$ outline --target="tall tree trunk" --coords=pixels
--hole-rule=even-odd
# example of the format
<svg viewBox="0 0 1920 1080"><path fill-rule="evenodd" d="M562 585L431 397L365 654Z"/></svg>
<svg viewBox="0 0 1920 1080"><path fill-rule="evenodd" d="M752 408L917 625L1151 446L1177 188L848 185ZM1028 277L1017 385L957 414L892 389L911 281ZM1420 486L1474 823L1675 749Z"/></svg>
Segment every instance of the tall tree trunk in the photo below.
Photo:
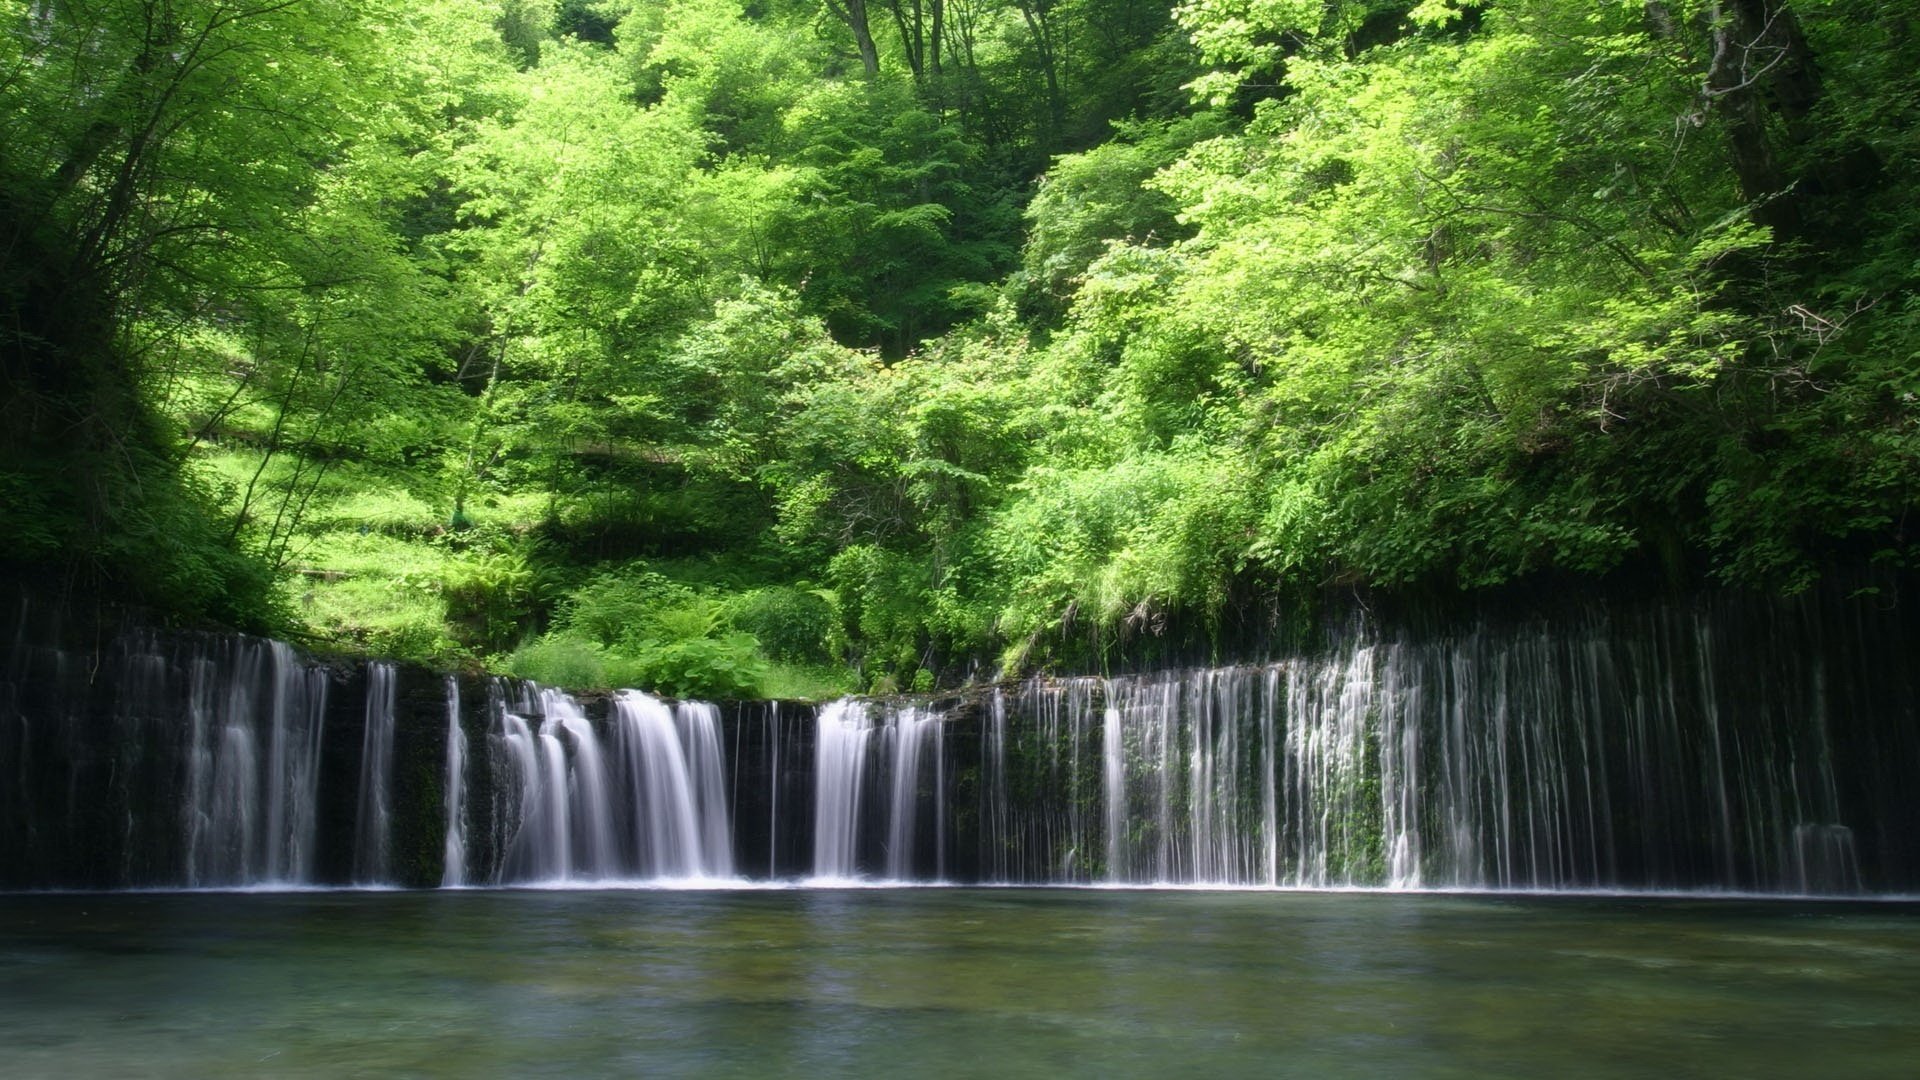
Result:
<svg viewBox="0 0 1920 1080"><path fill-rule="evenodd" d="M1052 134L1056 139L1065 122L1066 112L1065 102L1057 64L1058 43L1053 22L1050 17L1053 0L1017 0L1017 4L1029 29L1047 88Z"/></svg>
<svg viewBox="0 0 1920 1080"><path fill-rule="evenodd" d="M876 46L871 33L868 11L865 0L826 0L827 9L849 28L855 40L866 76L871 78L877 75L879 69Z"/></svg>
<svg viewBox="0 0 1920 1080"><path fill-rule="evenodd" d="M1728 135L1731 164L1744 199L1753 205L1755 219L1785 238L1799 232L1804 224L1791 178L1780 159L1781 140L1788 148L1805 142L1813 136L1809 118L1821 95L1821 81L1810 50L1791 9L1783 0L1724 0L1709 7L1711 57L1703 91L1709 109L1720 113Z"/></svg>

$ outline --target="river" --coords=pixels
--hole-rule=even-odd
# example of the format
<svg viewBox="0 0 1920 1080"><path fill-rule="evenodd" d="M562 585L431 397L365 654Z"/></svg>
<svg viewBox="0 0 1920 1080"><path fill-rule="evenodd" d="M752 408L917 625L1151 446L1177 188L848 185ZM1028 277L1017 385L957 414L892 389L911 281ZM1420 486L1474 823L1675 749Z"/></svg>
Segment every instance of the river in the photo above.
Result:
<svg viewBox="0 0 1920 1080"><path fill-rule="evenodd" d="M1920 905L1904 902L1203 890L760 887L725 890L490 890L0 895L0 1074L11 1077L272 1075L981 1076L1911 1077L1920 1058Z"/></svg>

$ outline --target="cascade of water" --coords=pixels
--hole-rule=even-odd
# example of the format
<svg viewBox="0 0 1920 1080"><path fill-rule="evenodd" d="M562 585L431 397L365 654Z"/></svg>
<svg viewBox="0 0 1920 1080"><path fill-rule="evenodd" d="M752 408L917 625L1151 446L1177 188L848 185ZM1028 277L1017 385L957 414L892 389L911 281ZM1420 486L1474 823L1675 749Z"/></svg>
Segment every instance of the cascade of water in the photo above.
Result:
<svg viewBox="0 0 1920 1080"><path fill-rule="evenodd" d="M935 865L936 881L946 881L948 877L948 841L947 818L948 808L946 753L947 723L937 721L934 725L935 751L933 802L935 813Z"/></svg>
<svg viewBox="0 0 1920 1080"><path fill-rule="evenodd" d="M982 874L989 882L1004 883L1013 881L1012 854L1017 841L1012 828L1007 781L1007 699L1001 688L995 686L990 699L986 736L982 741L982 771L986 780L981 786L980 817L986 853Z"/></svg>
<svg viewBox="0 0 1920 1080"><path fill-rule="evenodd" d="M257 744L238 701L232 701L223 718L230 720L219 727L213 760L208 817L213 860L210 881L252 882L262 876L257 854L256 831L259 820L258 767ZM237 683L231 697L240 695Z"/></svg>
<svg viewBox="0 0 1920 1080"><path fill-rule="evenodd" d="M917 814L920 802L919 780L925 736L930 728L937 734L940 718L913 706L907 706L889 716L883 730L891 741L891 775L886 858L886 875L889 880L901 881L913 879L915 871L915 849Z"/></svg>
<svg viewBox="0 0 1920 1080"><path fill-rule="evenodd" d="M1380 779L1382 794L1382 832L1386 847L1386 885L1396 889L1417 889L1422 885L1420 827L1421 753L1420 724L1406 722L1406 716L1419 716L1425 708L1421 685L1408 685L1399 677L1397 653L1389 655L1381 680L1386 688L1380 706Z"/></svg>
<svg viewBox="0 0 1920 1080"><path fill-rule="evenodd" d="M814 876L829 879L849 879L858 875L859 818L867 752L872 732L865 704L843 698L822 708L817 718L816 759L816 806L814 840Z"/></svg>
<svg viewBox="0 0 1920 1080"><path fill-rule="evenodd" d="M1898 661L1912 628L1874 613L1768 615L1754 602L1652 604L1396 639L1356 625L1324 653L1254 666L1026 682L951 711L837 701L812 715L768 709L725 727L715 706L622 694L599 725L566 695L504 680L490 685L488 739L470 748L460 725L459 687L449 681L444 722L444 883L731 876L737 818L743 858L772 875L811 867L820 878L1417 887L1751 889L1830 894L1920 886L1908 776L1920 753L1920 692ZM369 664L364 728L338 725L325 750L338 790L322 802L320 767L329 676L283 645L251 639L130 634L101 667L16 637L0 689L0 875L9 887L139 884L214 886L344 880L383 884L420 858L394 788L396 669ZM425 732L407 726L398 745L410 773Z"/></svg>
<svg viewBox="0 0 1920 1080"><path fill-rule="evenodd" d="M467 855L467 813L466 802L468 741L460 723L460 693L457 679L449 675L445 680L447 704L446 764L444 781L446 826L442 886L455 887L465 884Z"/></svg>
<svg viewBox="0 0 1920 1080"><path fill-rule="evenodd" d="M521 695L521 704L535 700L542 718L536 725L505 708L514 691L500 688L500 725L493 816L504 837L496 846L503 851L495 881L561 881L635 877L651 879L727 878L734 875L730 803L725 780L727 761L717 706L691 702L674 707L638 691L622 691L611 703L609 750L572 697L551 689Z"/></svg>
<svg viewBox="0 0 1920 1080"><path fill-rule="evenodd" d="M1109 689L1101 679L1076 678L1058 681L1032 680L1023 687L1012 712L1028 722L1011 727L1001 724L994 744L1002 756L994 776L997 784L1033 792L1036 797L1018 807L1009 807L1004 820L1008 863L1007 880L1046 882L1088 881L1098 873L1105 842L1104 813L1093 810L1101 804L1105 752L1091 745L1096 733L1104 730L1104 711L1093 707Z"/></svg>
<svg viewBox="0 0 1920 1080"><path fill-rule="evenodd" d="M617 753L632 800L636 865L642 877L678 879L732 876L733 869L717 709L710 705L685 703L675 711L658 699L637 691L623 691L614 702Z"/></svg>
<svg viewBox="0 0 1920 1080"><path fill-rule="evenodd" d="M700 844L692 779L687 769L687 759L671 710L659 699L634 691L625 691L615 699L618 753L634 803L635 836L638 842L637 864L645 877L691 877L699 873Z"/></svg>
<svg viewBox="0 0 1920 1080"><path fill-rule="evenodd" d="M277 775L270 789L276 792L275 804L282 807L278 826L272 830L277 847L269 853L269 872L279 881L302 884L315 879L321 756L330 679L324 669L306 667L288 644L276 641L268 643L274 657Z"/></svg>
<svg viewBox="0 0 1920 1080"><path fill-rule="evenodd" d="M725 782L725 756L721 740L719 709L709 702L682 701L677 704L675 714L693 793L693 807L699 840L698 859L691 876L723 878L733 876L732 830Z"/></svg>
<svg viewBox="0 0 1920 1080"><path fill-rule="evenodd" d="M613 808L606 765L598 737L575 699L563 692L545 688L539 693L544 719L540 731L540 744L545 752L548 781L556 791L565 791L557 834L567 852L558 876L602 877L618 873Z"/></svg>
<svg viewBox="0 0 1920 1080"><path fill-rule="evenodd" d="M1685 887L1705 878L1729 887L1845 890L1858 880L1858 858L1841 814L1820 676L1759 698L1729 683L1712 654L1723 648L1693 615L1667 612L1638 625L1549 633L1543 628L1412 643L1367 641L1315 660L1108 680L1098 703L1051 684L1031 684L1023 696L1049 775L1072 798L1074 749L1093 718L1099 718L1106 881L1549 888L1563 885ZM1037 820L1050 814L1044 795L1010 807L997 784L1012 771L1000 716L991 716L986 737L983 834L999 839L1023 831L996 825L1002 815ZM1044 836L1059 878L1073 877L1069 856L1084 836L1069 814ZM1726 711L1737 701L1743 712L1734 738ZM1789 723L1795 694L1808 720Z"/></svg>
<svg viewBox="0 0 1920 1080"><path fill-rule="evenodd" d="M327 686L324 673L306 668L286 644L236 638L228 643L204 643L189 654L188 731L182 813L185 882L195 886L270 883L303 883L312 880L317 819L319 755ZM161 693L166 679L164 660L154 653L135 653L129 660L131 683ZM133 844L134 822L126 823L129 847Z"/></svg>
<svg viewBox="0 0 1920 1080"><path fill-rule="evenodd" d="M540 742L525 717L504 710L499 715L498 743L505 774L496 781L496 791L501 795L496 817L503 832L497 880L547 880L563 877L567 845L564 828L565 790L552 791L548 771L543 767Z"/></svg>
<svg viewBox="0 0 1920 1080"><path fill-rule="evenodd" d="M565 749L555 725L549 717L534 734L534 745L537 758L545 833L543 839L547 848L548 877L552 880L567 880L573 877L575 864L572 823L572 803Z"/></svg>
<svg viewBox="0 0 1920 1080"><path fill-rule="evenodd" d="M1280 701L1280 671L1275 667L1269 667L1262 678L1259 717L1260 741L1261 839L1262 843L1261 883L1271 887L1279 884L1280 862L1279 846L1280 836L1276 747L1276 716Z"/></svg>
<svg viewBox="0 0 1920 1080"><path fill-rule="evenodd" d="M1791 862L1797 891L1806 894L1841 894L1858 893L1861 889L1860 873L1853 831L1845 826L1825 824L1802 824L1793 829Z"/></svg>
<svg viewBox="0 0 1920 1080"><path fill-rule="evenodd" d="M1109 705L1103 711L1102 736L1103 766L1103 783L1106 813L1105 817L1107 877L1109 881L1122 882L1129 880L1129 870L1126 856L1127 826L1126 754L1121 732L1121 715L1119 709Z"/></svg>
<svg viewBox="0 0 1920 1080"><path fill-rule="evenodd" d="M367 668L367 692L355 836L354 879L357 884L383 884L390 880L391 811L395 720L396 668L388 662L370 662Z"/></svg>
<svg viewBox="0 0 1920 1080"><path fill-rule="evenodd" d="M213 751L211 743L219 722L213 698L215 683L213 664L197 657L190 662L190 692L188 709L190 734L187 750L187 790L183 804L187 885L192 886L206 884L224 869L220 864L213 814ZM21 779L23 789L31 780L24 774Z"/></svg>
<svg viewBox="0 0 1920 1080"><path fill-rule="evenodd" d="M769 749L768 758L768 852L767 876L771 879L779 875L780 799L780 789L782 778L780 703L774 702L770 707L768 726Z"/></svg>
<svg viewBox="0 0 1920 1080"><path fill-rule="evenodd" d="M1171 720L1180 683L1171 678L1146 679L1110 679L1103 688L1104 703L1100 711L1105 812L1102 823L1105 840L1107 881L1120 882L1167 880L1174 847L1174 781L1176 777L1178 741Z"/></svg>

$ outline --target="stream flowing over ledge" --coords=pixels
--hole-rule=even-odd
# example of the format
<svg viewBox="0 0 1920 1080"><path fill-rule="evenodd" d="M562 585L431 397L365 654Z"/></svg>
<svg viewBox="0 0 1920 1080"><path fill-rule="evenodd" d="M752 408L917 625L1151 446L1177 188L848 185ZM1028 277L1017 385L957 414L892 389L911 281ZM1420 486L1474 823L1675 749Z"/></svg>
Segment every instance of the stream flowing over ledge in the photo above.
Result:
<svg viewBox="0 0 1920 1080"><path fill-rule="evenodd" d="M1814 895L1909 894L1920 890L1920 703L1912 667L1920 641L1911 605L1833 587L1788 600L1722 592L1679 599L1560 603L1528 617L1483 616L1417 631L1353 617L1318 652L1245 665L1007 683L940 698L845 700L828 704L667 702L639 692L575 695L514 680L446 675L388 662L318 661L274 640L124 626L82 630L41 604L13 602L0 665L0 889L805 883L986 883L1748 892Z"/></svg>

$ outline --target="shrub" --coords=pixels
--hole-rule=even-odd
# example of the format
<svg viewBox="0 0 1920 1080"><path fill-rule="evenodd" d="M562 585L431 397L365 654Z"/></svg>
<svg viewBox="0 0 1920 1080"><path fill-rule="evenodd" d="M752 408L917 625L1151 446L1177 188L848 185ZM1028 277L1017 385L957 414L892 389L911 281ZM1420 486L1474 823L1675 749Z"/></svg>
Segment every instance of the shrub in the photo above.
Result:
<svg viewBox="0 0 1920 1080"><path fill-rule="evenodd" d="M447 619L467 642L486 649L498 649L510 646L536 611L542 590L539 574L525 553L513 550L450 563L443 574L442 587Z"/></svg>
<svg viewBox="0 0 1920 1080"><path fill-rule="evenodd" d="M837 615L834 605L822 593L787 587L768 587L746 593L733 599L728 605L729 620L733 626L757 639L763 652L771 659L802 664L822 664L832 659L832 641Z"/></svg>
<svg viewBox="0 0 1920 1080"><path fill-rule="evenodd" d="M523 645L507 658L506 667L512 675L551 685L572 688L601 688L609 685L605 660L600 649L592 643L575 637L550 634L536 641Z"/></svg>
<svg viewBox="0 0 1920 1080"><path fill-rule="evenodd" d="M616 662L612 669L622 683L674 697L716 699L758 698L768 670L752 636L736 633L717 637L699 637L644 642L624 663Z"/></svg>
<svg viewBox="0 0 1920 1080"><path fill-rule="evenodd" d="M562 603L560 621L564 627L603 645L614 646L622 642L656 636L650 629L662 610L682 606L695 599L690 589L653 571L641 569L600 573L572 591Z"/></svg>

